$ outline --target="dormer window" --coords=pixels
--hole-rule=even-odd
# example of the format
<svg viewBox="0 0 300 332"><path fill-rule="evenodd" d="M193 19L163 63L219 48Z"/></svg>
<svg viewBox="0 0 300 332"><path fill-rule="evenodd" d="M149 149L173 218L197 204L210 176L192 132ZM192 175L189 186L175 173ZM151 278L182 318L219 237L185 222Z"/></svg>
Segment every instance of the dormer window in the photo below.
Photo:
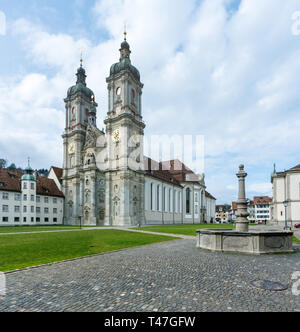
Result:
<svg viewBox="0 0 300 332"><path fill-rule="evenodd" d="M42 190L45 192L49 192L49 190L47 188L43 187L42 186Z"/></svg>

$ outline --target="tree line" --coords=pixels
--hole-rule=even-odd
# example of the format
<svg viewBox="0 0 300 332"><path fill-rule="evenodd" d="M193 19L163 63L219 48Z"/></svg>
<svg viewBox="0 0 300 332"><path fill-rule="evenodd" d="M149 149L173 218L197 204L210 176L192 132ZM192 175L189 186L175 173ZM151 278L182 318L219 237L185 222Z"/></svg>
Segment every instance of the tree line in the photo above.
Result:
<svg viewBox="0 0 300 332"><path fill-rule="evenodd" d="M22 172L25 170L20 167L17 167L15 163L13 163L9 164L7 160L2 158L0 158L0 169L5 169L13 171L18 171ZM37 171L40 176L46 176L48 174L48 170L46 169L39 169Z"/></svg>

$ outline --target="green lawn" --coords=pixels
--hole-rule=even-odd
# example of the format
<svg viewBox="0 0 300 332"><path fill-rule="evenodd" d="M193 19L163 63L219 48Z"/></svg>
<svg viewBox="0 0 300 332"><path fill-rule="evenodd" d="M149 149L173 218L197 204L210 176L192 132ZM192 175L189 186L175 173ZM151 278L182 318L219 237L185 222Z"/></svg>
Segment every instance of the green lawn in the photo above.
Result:
<svg viewBox="0 0 300 332"><path fill-rule="evenodd" d="M295 235L293 238L293 242L295 243L299 243L300 245L300 241Z"/></svg>
<svg viewBox="0 0 300 332"><path fill-rule="evenodd" d="M0 271L3 272L48 263L75 258L96 254L155 243L173 240L171 237L138 233L116 230L96 230L94 231L62 232L52 233L22 234L0 236Z"/></svg>
<svg viewBox="0 0 300 332"><path fill-rule="evenodd" d="M151 226L147 227L137 228L135 229L154 232L163 233L186 235L196 236L196 231L199 229L235 229L235 225L225 224L203 224L199 225L175 225L155 226ZM293 238L293 242L296 243L300 243L300 240L298 239L294 236ZM249 225L252 226L258 226L253 224L251 224Z"/></svg>
<svg viewBox="0 0 300 332"><path fill-rule="evenodd" d="M205 228L212 229L235 229L235 225L223 224L199 224L197 225L175 225L155 226L151 226L147 227L137 228L136 229L154 232L165 233L175 234L186 235L196 236L196 230Z"/></svg>

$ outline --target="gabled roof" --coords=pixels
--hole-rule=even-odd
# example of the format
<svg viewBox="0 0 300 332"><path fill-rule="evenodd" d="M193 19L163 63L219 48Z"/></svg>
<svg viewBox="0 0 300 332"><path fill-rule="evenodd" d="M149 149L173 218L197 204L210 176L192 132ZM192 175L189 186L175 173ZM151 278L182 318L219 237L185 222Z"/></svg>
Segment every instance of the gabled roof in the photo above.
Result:
<svg viewBox="0 0 300 332"><path fill-rule="evenodd" d="M216 211L219 212L229 212L231 210L231 206L229 205L216 205Z"/></svg>
<svg viewBox="0 0 300 332"><path fill-rule="evenodd" d="M177 159L175 160L165 161L161 163L163 167L163 169L169 170L169 171L177 181L182 182L199 182L199 177L190 169L183 163L179 160Z"/></svg>
<svg viewBox="0 0 300 332"><path fill-rule="evenodd" d="M55 182L53 179L51 179L43 177L38 177L37 180L37 195L41 195L59 197L64 197L63 193L60 191Z"/></svg>
<svg viewBox="0 0 300 332"><path fill-rule="evenodd" d="M51 168L52 168L59 182L62 182L62 179L61 181L63 174L63 169L61 168L56 167L52 166Z"/></svg>
<svg viewBox="0 0 300 332"><path fill-rule="evenodd" d="M288 170L290 171L294 171L299 170L300 172L300 164Z"/></svg>
<svg viewBox="0 0 300 332"><path fill-rule="evenodd" d="M216 198L212 196L209 192L205 191L205 196L211 199L216 200Z"/></svg>
<svg viewBox="0 0 300 332"><path fill-rule="evenodd" d="M170 171L164 169L162 165L162 163L160 163L150 158L146 157L144 159L144 165L146 173L146 175L150 176L169 183L179 186L181 186L179 181L172 175Z"/></svg>
<svg viewBox="0 0 300 332"><path fill-rule="evenodd" d="M17 192L21 192L21 178L23 175L23 173L18 171L12 171L4 169L0 169L0 190L3 191ZM38 176L37 179L37 192L36 190L37 195L41 195L59 197L64 197L63 193L59 190L54 180L43 177Z"/></svg>
<svg viewBox="0 0 300 332"><path fill-rule="evenodd" d="M265 204L270 204L272 202L273 198L266 196L255 196L253 200L254 200L254 205Z"/></svg>
<svg viewBox="0 0 300 332"><path fill-rule="evenodd" d="M275 170L273 174L272 172L272 181L273 183L273 178L276 177L282 177L287 176L285 175L289 172L300 172L300 164L298 165L297 165L293 167L288 170L283 171L281 172L277 172Z"/></svg>
<svg viewBox="0 0 300 332"><path fill-rule="evenodd" d="M0 169L0 190L6 191L21 192L21 178L23 175L23 173L19 171L12 171L4 169Z"/></svg>

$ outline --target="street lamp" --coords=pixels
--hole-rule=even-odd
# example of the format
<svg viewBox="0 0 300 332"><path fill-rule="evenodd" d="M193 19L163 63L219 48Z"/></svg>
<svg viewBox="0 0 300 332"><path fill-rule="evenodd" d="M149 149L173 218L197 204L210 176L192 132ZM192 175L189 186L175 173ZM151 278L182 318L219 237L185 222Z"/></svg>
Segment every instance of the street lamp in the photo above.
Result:
<svg viewBox="0 0 300 332"><path fill-rule="evenodd" d="M82 229L82 225L81 222L82 218L80 214L79 218L80 224L80 231Z"/></svg>
<svg viewBox="0 0 300 332"><path fill-rule="evenodd" d="M287 213L288 201L284 201L283 203L285 208L285 225L284 230L288 230L287 221Z"/></svg>

